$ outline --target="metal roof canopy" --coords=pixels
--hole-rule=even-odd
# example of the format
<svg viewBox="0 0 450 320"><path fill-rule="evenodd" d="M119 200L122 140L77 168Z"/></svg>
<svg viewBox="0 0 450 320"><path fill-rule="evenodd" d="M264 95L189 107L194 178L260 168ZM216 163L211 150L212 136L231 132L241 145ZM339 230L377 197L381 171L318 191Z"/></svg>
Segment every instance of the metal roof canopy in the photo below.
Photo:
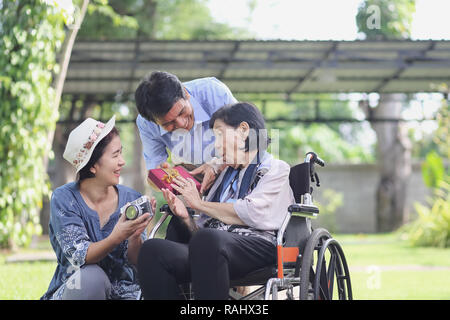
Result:
<svg viewBox="0 0 450 320"><path fill-rule="evenodd" d="M226 83L233 93L281 93L289 95L296 93L328 93L351 92L405 93L428 92L438 92L438 86L444 83L450 87L450 41L412 41L408 40L390 41L261 41L254 40L242 41L189 41L173 40L167 41L132 40L128 41L79 41L75 43L64 88L65 94L133 94L143 76L154 70L164 70L176 75L183 81L204 77L214 76Z"/></svg>

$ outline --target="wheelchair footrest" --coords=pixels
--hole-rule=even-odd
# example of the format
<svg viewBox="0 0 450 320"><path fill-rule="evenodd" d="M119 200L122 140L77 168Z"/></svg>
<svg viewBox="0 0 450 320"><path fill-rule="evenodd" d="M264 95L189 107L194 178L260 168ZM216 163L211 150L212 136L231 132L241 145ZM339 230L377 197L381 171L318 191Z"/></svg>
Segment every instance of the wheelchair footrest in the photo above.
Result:
<svg viewBox="0 0 450 320"><path fill-rule="evenodd" d="M293 204L288 207L288 211L294 215L299 216L301 216L309 218L316 218L319 213L319 211L318 207L314 205L297 204Z"/></svg>

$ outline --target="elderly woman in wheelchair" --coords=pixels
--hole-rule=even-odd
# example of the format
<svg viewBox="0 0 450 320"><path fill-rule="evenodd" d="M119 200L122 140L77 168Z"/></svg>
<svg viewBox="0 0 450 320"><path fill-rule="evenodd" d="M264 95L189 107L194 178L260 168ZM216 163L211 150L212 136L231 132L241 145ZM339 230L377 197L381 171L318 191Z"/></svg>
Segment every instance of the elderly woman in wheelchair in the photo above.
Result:
<svg viewBox="0 0 450 320"><path fill-rule="evenodd" d="M346 296L351 297L350 280L345 260L333 241L327 250L332 252L334 262L324 266L320 272L324 274L316 290L315 281L319 274L313 267L314 253L326 240L333 240L324 229L315 230L314 248L308 248L308 240L311 235L310 221L303 215L296 220L291 216L301 212L313 217L318 211L310 200L309 178L315 176L311 165L306 172L302 166L291 169L288 164L275 158L266 151L269 139L262 114L256 107L248 103L237 103L222 108L215 112L209 122L215 136L215 147L227 168L221 172L205 197L201 198L193 181L178 177L172 187L183 196L184 202L167 189L162 192L173 216L167 230L166 239L149 239L142 245L138 260L138 275L144 299L183 299L183 289L190 285L195 299L229 299L230 286L263 285L260 289L250 294L247 298L264 297L268 299L270 292L275 299L279 289L286 289L288 299L294 296L292 287L300 286L300 270L306 279L299 291L303 299L317 293L316 298L329 298L330 288L323 289L324 276L332 283L334 274L338 279L339 297ZM298 172L307 173L307 192L303 192L300 200L294 195ZM196 216L194 220L190 209L195 210ZM318 157L307 159L317 162ZM310 256L306 259L302 257L304 253ZM349 291L344 288L347 281ZM322 256L321 268L325 260ZM300 183L303 189L306 184Z"/></svg>

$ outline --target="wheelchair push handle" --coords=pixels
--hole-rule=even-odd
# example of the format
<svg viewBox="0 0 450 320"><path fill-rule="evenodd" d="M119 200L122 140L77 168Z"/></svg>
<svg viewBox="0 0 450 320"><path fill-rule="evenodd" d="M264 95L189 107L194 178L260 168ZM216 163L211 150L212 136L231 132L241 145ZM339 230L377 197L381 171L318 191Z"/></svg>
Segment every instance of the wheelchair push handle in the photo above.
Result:
<svg viewBox="0 0 450 320"><path fill-rule="evenodd" d="M170 208L168 204L165 204L160 207L160 211L162 214L160 218L156 224L153 228L148 237L148 239L152 239L155 238L156 234L161 226L168 217L170 215L174 216L173 215L173 213ZM195 214L195 210L189 207L186 207L188 212L191 217L194 217Z"/></svg>
<svg viewBox="0 0 450 320"><path fill-rule="evenodd" d="M305 163L309 163L310 176L311 182L316 182L316 186L320 188L320 181L318 175L315 171L314 169L314 165L315 163L323 167L325 166L325 162L319 157L318 157L316 153L312 152L308 152L306 155L305 159Z"/></svg>
<svg viewBox="0 0 450 320"><path fill-rule="evenodd" d="M325 166L325 162L319 157L318 157L316 153L312 152L308 152L306 155L305 160L305 162L311 163L315 163L323 167Z"/></svg>

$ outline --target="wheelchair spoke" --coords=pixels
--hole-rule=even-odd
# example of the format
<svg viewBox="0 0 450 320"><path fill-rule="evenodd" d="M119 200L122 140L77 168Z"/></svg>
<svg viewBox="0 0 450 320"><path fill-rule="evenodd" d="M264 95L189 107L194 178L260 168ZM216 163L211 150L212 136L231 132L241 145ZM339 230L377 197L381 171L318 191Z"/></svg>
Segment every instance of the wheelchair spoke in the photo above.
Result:
<svg viewBox="0 0 450 320"><path fill-rule="evenodd" d="M330 251L331 253L330 261L328 266L327 275L327 284L329 295L329 299L332 300L333 296L334 279L335 275L335 269L336 259L337 259L335 254L333 254L333 251Z"/></svg>
<svg viewBox="0 0 450 320"><path fill-rule="evenodd" d="M350 277L347 264L342 250L337 241L333 239L327 230L318 228L312 233L303 252L300 274L300 299L307 299L311 298L316 299L333 299L333 297L339 299L352 299Z"/></svg>
<svg viewBox="0 0 450 320"><path fill-rule="evenodd" d="M325 257L323 257L323 260L322 260L320 272L318 271L319 282L319 286L321 290L322 293L323 291L323 299L328 300L330 299L330 295L327 278L326 261Z"/></svg>

